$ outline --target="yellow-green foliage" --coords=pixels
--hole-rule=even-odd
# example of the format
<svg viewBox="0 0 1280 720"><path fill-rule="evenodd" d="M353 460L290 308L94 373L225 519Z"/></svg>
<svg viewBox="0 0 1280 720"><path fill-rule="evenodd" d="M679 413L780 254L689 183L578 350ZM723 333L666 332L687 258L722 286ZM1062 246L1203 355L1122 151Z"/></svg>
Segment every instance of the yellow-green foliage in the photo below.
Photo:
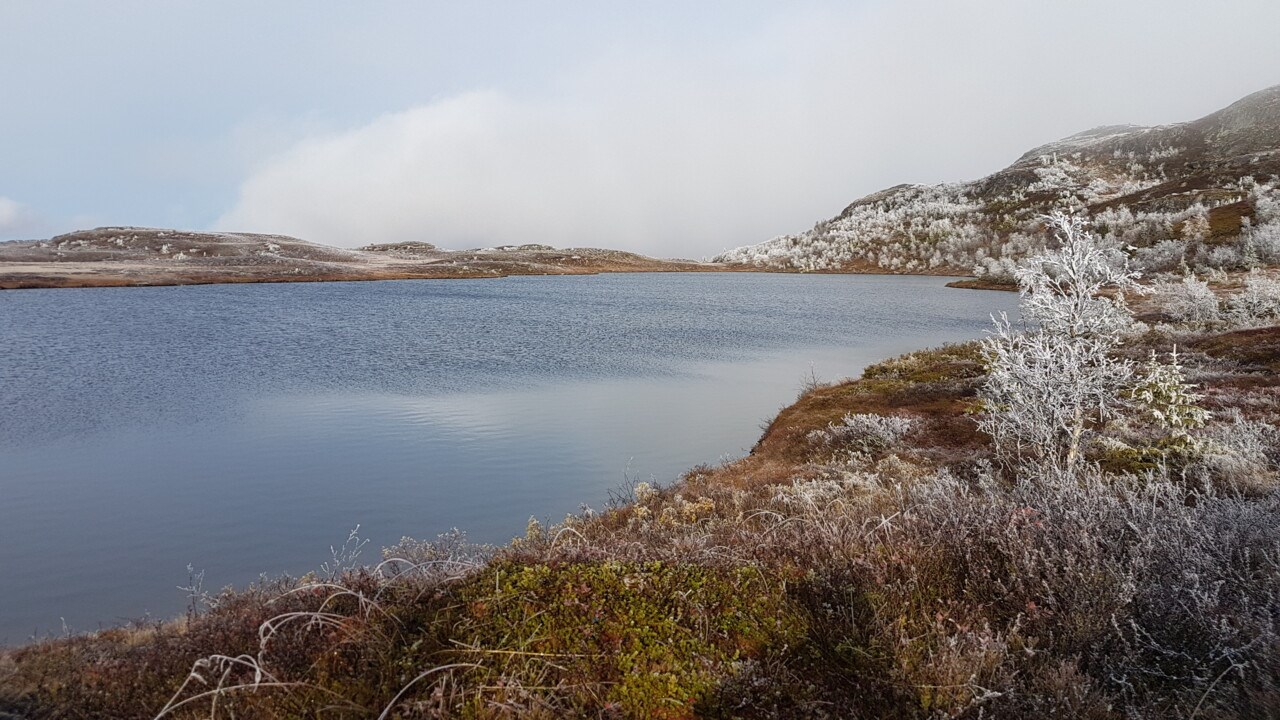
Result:
<svg viewBox="0 0 1280 720"><path fill-rule="evenodd" d="M1203 395L1194 392L1194 386L1186 382L1175 349L1168 364L1159 362L1153 353L1149 362L1144 365L1138 377L1138 382L1128 391L1128 397L1138 405L1145 417L1167 433L1170 439L1185 444L1189 431L1203 427L1212 415L1198 405Z"/></svg>
<svg viewBox="0 0 1280 720"><path fill-rule="evenodd" d="M1117 441L1100 445L1097 459L1103 468L1112 473L1123 474L1141 475L1157 470L1166 459L1165 449L1155 445L1140 445L1135 447Z"/></svg>
<svg viewBox="0 0 1280 720"><path fill-rule="evenodd" d="M913 352L868 366L863 372L863 380L896 380L916 383L937 382L982 376L981 347L979 343L948 344L940 348Z"/></svg>
<svg viewBox="0 0 1280 720"><path fill-rule="evenodd" d="M472 579L460 593L468 612L456 635L482 665L506 686L580 688L576 694L583 707L612 707L633 718L691 718L695 703L720 680L732 674L735 660L759 655L765 648L803 636L803 626L785 602L782 581L766 581L756 568L721 569L654 562L640 564L612 562L574 563L556 566L497 563Z"/></svg>

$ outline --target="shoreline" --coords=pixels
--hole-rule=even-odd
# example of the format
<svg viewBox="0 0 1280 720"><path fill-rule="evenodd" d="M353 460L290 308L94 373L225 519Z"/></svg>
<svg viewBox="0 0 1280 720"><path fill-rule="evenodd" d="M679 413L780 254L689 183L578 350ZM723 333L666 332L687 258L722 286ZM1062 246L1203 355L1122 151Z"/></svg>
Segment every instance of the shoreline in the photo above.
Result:
<svg viewBox="0 0 1280 720"><path fill-rule="evenodd" d="M969 275L948 272L926 273L907 273L855 270L803 271L710 264L704 266L674 262L675 267L578 268L562 267L553 270L527 270L513 269L478 271L473 269L451 268L432 271L338 272L325 274L269 275L237 274L233 272L209 273L157 273L151 276L132 274L126 269L109 268L112 272L97 272L106 263L78 263L94 267L83 270L79 267L58 273L24 272L16 267L27 263L0 263L0 290L72 289L143 287L174 287L208 285L362 282L409 280L482 280L527 276L582 276L639 273L750 273L792 275L862 275L893 277L944 277L959 278L945 284L951 288L1014 291L1017 287L987 282ZM45 263L31 263L46 267Z"/></svg>
<svg viewBox="0 0 1280 720"><path fill-rule="evenodd" d="M497 279L516 276L596 275L618 273L680 272L685 273L712 272L734 272L720 267L694 268L609 269L605 268L560 268L556 271L507 269L502 271L475 271L467 269L456 272L440 271L421 271L338 272L321 274L267 275L224 273L158 274L152 276L132 275L126 271L96 273L97 267L84 272L42 273L13 272L0 262L0 290L105 288L110 287L167 287L200 285L309 283L328 282L371 282L389 280L468 280Z"/></svg>

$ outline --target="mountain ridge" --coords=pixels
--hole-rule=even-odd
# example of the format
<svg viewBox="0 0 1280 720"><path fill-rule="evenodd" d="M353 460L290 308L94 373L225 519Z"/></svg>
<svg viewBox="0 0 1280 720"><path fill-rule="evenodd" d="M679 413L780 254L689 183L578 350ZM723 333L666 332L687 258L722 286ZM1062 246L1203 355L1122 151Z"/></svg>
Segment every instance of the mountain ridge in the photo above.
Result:
<svg viewBox="0 0 1280 720"><path fill-rule="evenodd" d="M933 185L900 184L852 201L837 215L805 231L730 250L712 261L785 271L882 272L1008 276L1015 262L1043 245L1040 217L1054 210L1090 215L1101 233L1134 248L1135 264L1151 272L1167 272L1184 265L1231 270L1280 263L1280 84L1258 91L1197 120L1158 126L1101 125L1031 149L1008 166L974 181Z"/></svg>

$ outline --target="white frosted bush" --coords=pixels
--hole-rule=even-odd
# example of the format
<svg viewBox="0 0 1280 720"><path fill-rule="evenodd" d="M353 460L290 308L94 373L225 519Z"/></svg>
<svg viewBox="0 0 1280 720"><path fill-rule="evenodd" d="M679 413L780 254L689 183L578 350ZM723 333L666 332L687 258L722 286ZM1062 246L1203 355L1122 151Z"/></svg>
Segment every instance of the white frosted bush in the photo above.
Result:
<svg viewBox="0 0 1280 720"><path fill-rule="evenodd" d="M1170 271L1178 268L1185 258L1186 250L1186 241L1170 239L1161 241L1149 247L1140 248L1134 252L1134 265L1146 272Z"/></svg>
<svg viewBox="0 0 1280 720"><path fill-rule="evenodd" d="M1242 461L1263 466L1268 465L1280 449L1280 430L1264 422L1247 420L1237 408L1231 408L1225 412L1223 418L1226 422L1216 425L1210 433L1210 437Z"/></svg>
<svg viewBox="0 0 1280 720"><path fill-rule="evenodd" d="M1240 248L1233 245L1222 245L1207 249L1200 253L1197 264L1201 267L1231 270L1243 267L1244 263L1244 258Z"/></svg>
<svg viewBox="0 0 1280 720"><path fill-rule="evenodd" d="M1248 231L1244 239L1247 248L1259 264L1270 266L1280 265L1280 219L1263 225L1257 226Z"/></svg>
<svg viewBox="0 0 1280 720"><path fill-rule="evenodd" d="M870 414L846 414L840 424L832 423L824 430L813 431L809 436L811 441L832 446L852 448L868 452L880 451L888 449L898 444L915 426L915 419L905 417Z"/></svg>
<svg viewBox="0 0 1280 720"><path fill-rule="evenodd" d="M1255 209L1255 221L1259 224L1274 222L1280 223L1280 194L1273 188L1266 186L1267 190L1255 191L1254 203Z"/></svg>
<svg viewBox="0 0 1280 720"><path fill-rule="evenodd" d="M1208 478L1221 480L1237 487L1245 487L1252 485L1256 487L1271 486L1276 466L1275 462L1280 452L1280 434L1275 427L1263 422L1246 420L1237 408L1230 408L1224 415L1224 421L1207 427L1205 441L1200 444L1202 455L1190 470L1207 474Z"/></svg>
<svg viewBox="0 0 1280 720"><path fill-rule="evenodd" d="M1183 323L1204 324L1215 322L1220 319L1219 301L1206 282L1188 276L1177 282L1167 282L1158 284L1155 288L1155 300L1159 308L1177 322Z"/></svg>
<svg viewBox="0 0 1280 720"><path fill-rule="evenodd" d="M995 282L1014 283L1017 264L1012 258L1008 257L995 258L990 256L980 260L973 270L974 276Z"/></svg>
<svg viewBox="0 0 1280 720"><path fill-rule="evenodd" d="M1183 221L1182 234L1183 238L1192 241L1202 241L1208 238L1211 228L1207 208L1197 203L1189 209L1190 215Z"/></svg>
<svg viewBox="0 0 1280 720"><path fill-rule="evenodd" d="M1234 322L1246 324L1280 318L1280 281L1261 272L1254 270L1245 277L1243 289L1229 300L1228 308Z"/></svg>

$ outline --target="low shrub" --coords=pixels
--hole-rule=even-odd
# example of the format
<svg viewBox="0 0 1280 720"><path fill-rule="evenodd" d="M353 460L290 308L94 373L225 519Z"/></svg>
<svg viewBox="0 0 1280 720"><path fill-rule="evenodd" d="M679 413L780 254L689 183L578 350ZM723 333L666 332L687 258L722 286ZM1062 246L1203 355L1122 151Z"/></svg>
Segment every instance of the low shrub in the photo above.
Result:
<svg viewBox="0 0 1280 720"><path fill-rule="evenodd" d="M809 439L816 444L832 448L849 449L872 453L885 451L899 444L916 426L915 419L904 417L860 413L845 415L839 424L831 423L826 429L812 431L809 435Z"/></svg>
<svg viewBox="0 0 1280 720"><path fill-rule="evenodd" d="M1197 279L1193 276L1186 276L1181 281L1160 283L1155 286L1153 299L1159 309L1172 320L1179 323L1206 325L1219 321L1221 317L1219 301L1206 282Z"/></svg>
<svg viewBox="0 0 1280 720"><path fill-rule="evenodd" d="M1242 290L1231 298L1228 304L1229 313L1236 323L1248 325L1264 323L1280 318L1280 280L1258 271L1251 271L1245 278Z"/></svg>

